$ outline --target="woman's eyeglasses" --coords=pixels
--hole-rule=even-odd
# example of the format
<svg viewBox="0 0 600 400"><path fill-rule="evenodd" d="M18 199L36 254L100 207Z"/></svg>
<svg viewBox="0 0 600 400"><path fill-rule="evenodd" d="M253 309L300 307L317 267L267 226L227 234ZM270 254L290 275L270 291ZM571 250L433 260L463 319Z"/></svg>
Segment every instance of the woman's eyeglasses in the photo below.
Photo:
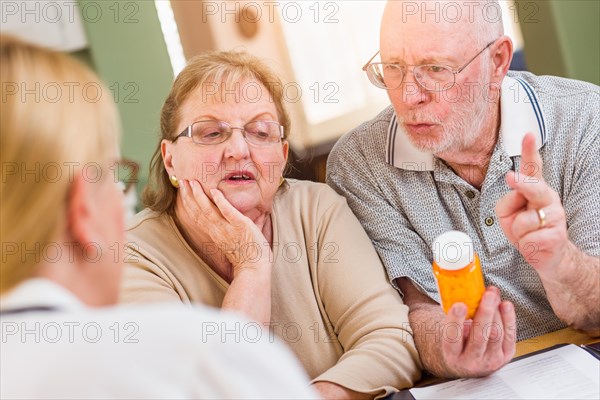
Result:
<svg viewBox="0 0 600 400"><path fill-rule="evenodd" d="M250 122L242 127L234 127L224 121L208 120L194 122L190 125L173 140L174 141L181 137L190 137L194 143L201 145L214 145L222 143L230 138L234 129L239 129L247 143L257 146L267 146L276 143L281 142L284 136L284 128L278 122L258 120Z"/></svg>

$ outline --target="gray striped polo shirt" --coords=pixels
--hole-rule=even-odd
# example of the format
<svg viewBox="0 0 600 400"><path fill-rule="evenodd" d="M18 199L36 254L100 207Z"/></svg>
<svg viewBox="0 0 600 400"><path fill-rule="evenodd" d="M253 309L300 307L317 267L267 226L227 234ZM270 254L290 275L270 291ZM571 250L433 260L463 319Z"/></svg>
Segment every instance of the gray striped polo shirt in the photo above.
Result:
<svg viewBox="0 0 600 400"><path fill-rule="evenodd" d="M509 72L502 85L500 135L481 190L476 189L455 174L446 164L429 153L420 151L411 144L396 118L392 106L342 137L331 152L327 166L327 183L346 198L351 208L363 224L386 268L391 282L400 277L408 277L427 295L439 303L439 296L431 265L432 257L431 244L438 235L449 230L465 231L473 240L475 249L480 257L486 285L495 285L501 290L503 298L513 302L517 316L517 337L521 340L563 328L565 324L556 317L548 301L537 273L508 241L497 221L494 205L510 190L503 179L509 170L519 171L522 139L527 131L538 134L545 181L560 195L567 216L568 236L580 249L593 256L600 257L600 87L588 83L556 77L539 77L525 72Z"/></svg>

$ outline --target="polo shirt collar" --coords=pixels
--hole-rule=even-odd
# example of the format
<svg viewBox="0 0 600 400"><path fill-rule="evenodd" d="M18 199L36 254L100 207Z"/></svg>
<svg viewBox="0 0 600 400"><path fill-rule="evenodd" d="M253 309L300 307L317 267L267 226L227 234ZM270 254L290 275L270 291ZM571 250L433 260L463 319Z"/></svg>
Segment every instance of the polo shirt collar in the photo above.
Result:
<svg viewBox="0 0 600 400"><path fill-rule="evenodd" d="M546 141L546 132L544 116L538 100L538 96L530 85L521 78L506 76L503 81L501 88L501 106L500 143L509 157L520 156L521 152L522 141L526 133L532 132L537 135L538 149L542 147ZM403 128L399 123L394 112L389 125L386 144L386 162L400 169L419 171L433 171L435 158L433 153L422 151L412 144Z"/></svg>

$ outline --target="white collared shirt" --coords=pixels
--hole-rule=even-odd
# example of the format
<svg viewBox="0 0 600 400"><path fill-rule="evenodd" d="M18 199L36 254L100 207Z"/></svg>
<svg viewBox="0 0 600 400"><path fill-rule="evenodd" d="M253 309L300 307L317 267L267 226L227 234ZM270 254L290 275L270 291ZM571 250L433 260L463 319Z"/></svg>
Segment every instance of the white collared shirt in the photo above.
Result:
<svg viewBox="0 0 600 400"><path fill-rule="evenodd" d="M308 386L309 381L297 362L285 348L257 328L257 324L209 308L195 307L191 310L178 304L156 304L140 307L87 308L70 292L48 280L30 279L0 299L1 316L0 387L1 398L58 398L62 399L105 398L125 399L170 398L318 398Z"/></svg>

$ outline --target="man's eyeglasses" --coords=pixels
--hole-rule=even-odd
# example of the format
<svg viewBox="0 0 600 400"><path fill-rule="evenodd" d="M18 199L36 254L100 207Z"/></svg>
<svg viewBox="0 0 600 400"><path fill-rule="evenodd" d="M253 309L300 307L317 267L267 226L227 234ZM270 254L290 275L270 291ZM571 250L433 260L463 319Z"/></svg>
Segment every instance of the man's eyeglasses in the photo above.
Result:
<svg viewBox="0 0 600 400"><path fill-rule="evenodd" d="M439 92L448 90L452 88L456 81L456 75L460 73L483 52L496 42L496 39L488 44L465 64L456 70L444 65L429 64L414 66L410 66L417 82L423 89L433 92ZM380 88L391 90L399 88L402 84L408 71L409 66L405 66L395 63L374 63L370 62L379 54L379 51L361 68L366 72L369 79L374 85Z"/></svg>
<svg viewBox="0 0 600 400"><path fill-rule="evenodd" d="M201 145L214 145L222 143L230 138L234 129L239 129L247 143L256 146L267 146L276 143L281 142L284 136L284 128L278 122L258 120L250 122L242 127L234 127L224 121L208 120L194 122L190 125L173 140L174 141L181 137L190 137L194 143Z"/></svg>

